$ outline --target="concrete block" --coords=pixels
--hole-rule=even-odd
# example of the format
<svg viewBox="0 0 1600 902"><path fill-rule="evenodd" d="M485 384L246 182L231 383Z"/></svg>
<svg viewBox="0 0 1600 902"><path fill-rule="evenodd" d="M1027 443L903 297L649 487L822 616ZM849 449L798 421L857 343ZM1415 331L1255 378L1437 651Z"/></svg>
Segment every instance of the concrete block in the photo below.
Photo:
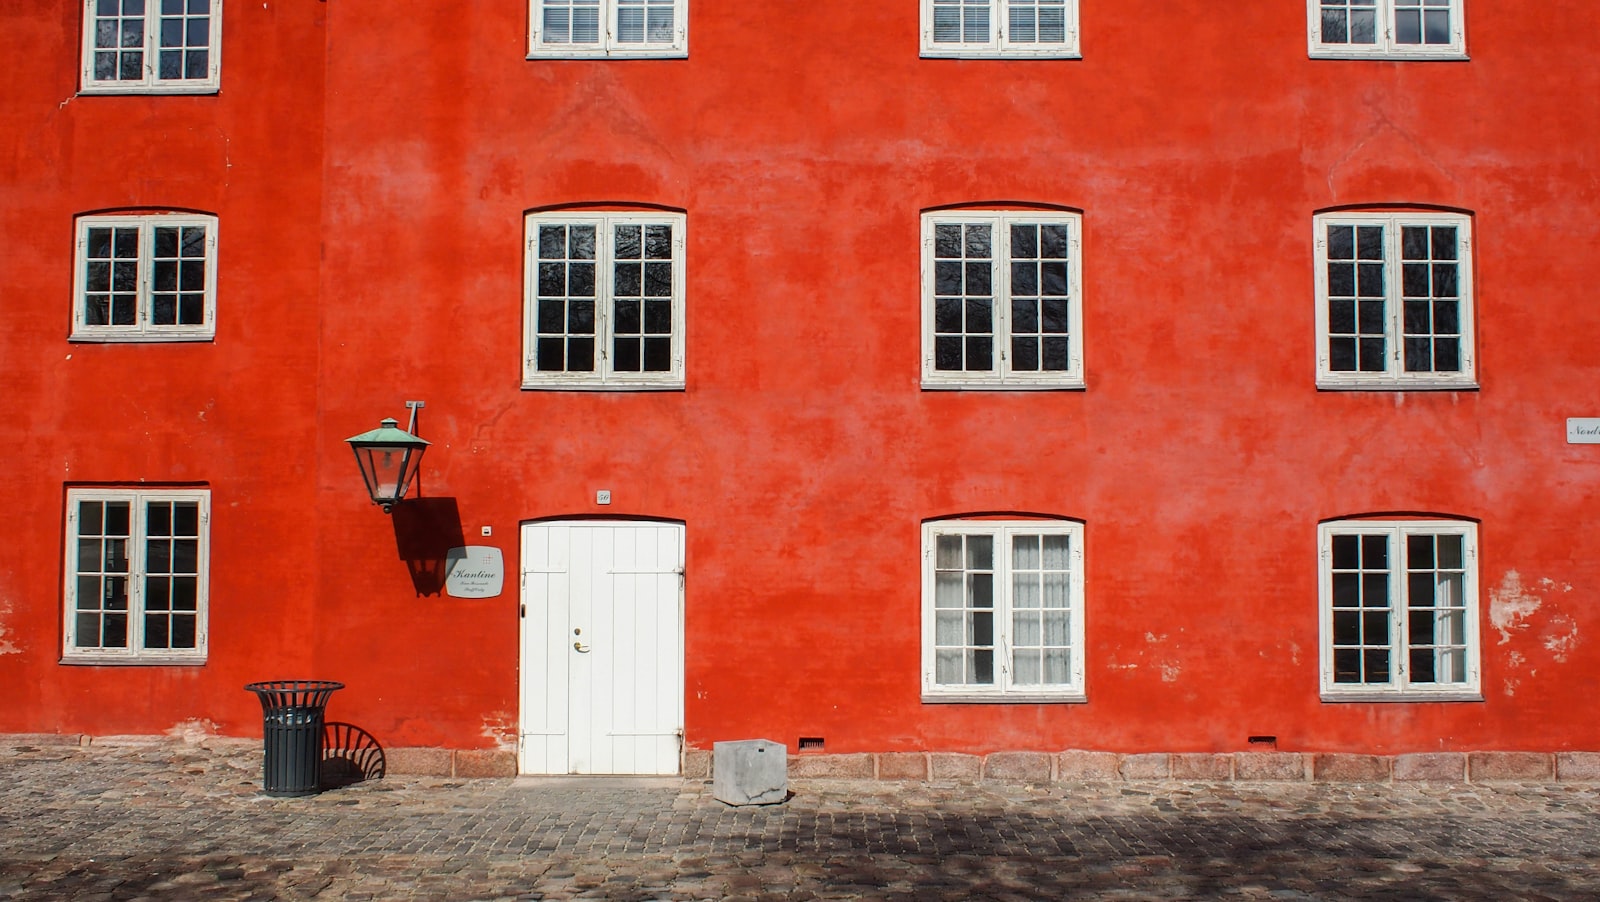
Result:
<svg viewBox="0 0 1600 902"><path fill-rule="evenodd" d="M441 748L392 748L384 750L386 773L393 774L447 776L452 776L452 754L450 750Z"/></svg>
<svg viewBox="0 0 1600 902"><path fill-rule="evenodd" d="M713 796L726 804L735 806L775 804L786 800L788 793L786 747L767 739L715 742L713 748Z"/></svg>
<svg viewBox="0 0 1600 902"><path fill-rule="evenodd" d="M1385 756L1333 753L1314 755L1312 764L1314 780L1333 782L1387 782L1391 775L1391 760Z"/></svg>
<svg viewBox="0 0 1600 902"><path fill-rule="evenodd" d="M983 760L980 756L958 753L931 753L930 758L930 778L938 781L977 782L981 777Z"/></svg>
<svg viewBox="0 0 1600 902"><path fill-rule="evenodd" d="M1166 753L1148 753L1121 756L1119 764L1119 773L1124 780L1165 780L1170 778L1170 755Z"/></svg>
<svg viewBox="0 0 1600 902"><path fill-rule="evenodd" d="M1468 771L1470 780L1474 782L1512 781L1548 781L1555 778L1555 760L1552 754L1533 752L1474 752L1468 754Z"/></svg>
<svg viewBox="0 0 1600 902"><path fill-rule="evenodd" d="M877 777L882 780L898 780L927 781L930 771L927 753L884 753L877 756Z"/></svg>
<svg viewBox="0 0 1600 902"><path fill-rule="evenodd" d="M998 781L1048 783L1052 776L1052 755L1041 752L994 752L985 757L983 764L983 779Z"/></svg>
<svg viewBox="0 0 1600 902"><path fill-rule="evenodd" d="M513 777L517 775L516 755L511 750L457 750L454 755L454 776L472 778Z"/></svg>
<svg viewBox="0 0 1600 902"><path fill-rule="evenodd" d="M1119 757L1116 753L1076 750L1066 750L1056 756L1057 781L1068 782L1115 781L1120 780L1119 765Z"/></svg>
<svg viewBox="0 0 1600 902"><path fill-rule="evenodd" d="M681 765L684 778L694 780L703 780L711 778L713 757L712 752L705 749L685 748Z"/></svg>
<svg viewBox="0 0 1600 902"><path fill-rule="evenodd" d="M1234 765L1235 779L1243 781L1303 781L1307 779L1305 758L1300 753L1280 752L1242 752L1234 754Z"/></svg>
<svg viewBox="0 0 1600 902"><path fill-rule="evenodd" d="M1466 755L1459 753L1420 753L1397 755L1393 762L1393 778L1398 781L1461 782L1465 780L1466 770Z"/></svg>
<svg viewBox="0 0 1600 902"><path fill-rule="evenodd" d="M1178 780L1212 782L1231 781L1234 777L1232 756L1227 754L1193 753L1179 753L1170 756L1171 779Z"/></svg>
<svg viewBox="0 0 1600 902"><path fill-rule="evenodd" d="M842 779L874 779L874 760L871 754L861 753L857 754L821 755L793 755L788 758L789 775L794 778Z"/></svg>
<svg viewBox="0 0 1600 902"><path fill-rule="evenodd" d="M1600 752L1565 752L1556 754L1556 778L1561 781L1584 782L1600 781Z"/></svg>

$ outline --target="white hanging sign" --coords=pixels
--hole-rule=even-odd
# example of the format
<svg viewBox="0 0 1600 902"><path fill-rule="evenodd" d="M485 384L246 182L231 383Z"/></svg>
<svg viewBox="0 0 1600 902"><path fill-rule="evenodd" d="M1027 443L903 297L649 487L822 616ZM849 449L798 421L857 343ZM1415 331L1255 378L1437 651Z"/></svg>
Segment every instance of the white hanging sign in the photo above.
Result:
<svg viewBox="0 0 1600 902"><path fill-rule="evenodd" d="M1567 423L1567 443L1572 444L1600 444L1600 418L1568 418Z"/></svg>
<svg viewBox="0 0 1600 902"><path fill-rule="evenodd" d="M445 577L445 589L448 596L462 598L490 598L500 596L503 585L503 557L500 548L489 546L464 546L450 549L447 555Z"/></svg>

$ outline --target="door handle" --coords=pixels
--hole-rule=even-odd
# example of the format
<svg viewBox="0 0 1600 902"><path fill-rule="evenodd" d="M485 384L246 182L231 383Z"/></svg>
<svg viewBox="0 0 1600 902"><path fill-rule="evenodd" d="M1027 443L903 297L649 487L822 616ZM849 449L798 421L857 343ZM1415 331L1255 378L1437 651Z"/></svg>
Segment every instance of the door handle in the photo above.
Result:
<svg viewBox="0 0 1600 902"><path fill-rule="evenodd" d="M590 647L579 642L574 642L573 645L574 650L583 653L587 653L590 651Z"/></svg>

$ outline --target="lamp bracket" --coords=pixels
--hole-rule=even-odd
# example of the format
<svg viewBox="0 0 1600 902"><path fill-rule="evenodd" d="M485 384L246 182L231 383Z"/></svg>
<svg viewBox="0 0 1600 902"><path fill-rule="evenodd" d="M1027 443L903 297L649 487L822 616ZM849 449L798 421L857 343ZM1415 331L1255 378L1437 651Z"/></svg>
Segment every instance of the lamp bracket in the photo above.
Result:
<svg viewBox="0 0 1600 902"><path fill-rule="evenodd" d="M407 431L415 436L418 414L418 410L425 408L425 402L420 400L408 400L404 402L406 407L410 410L410 417Z"/></svg>

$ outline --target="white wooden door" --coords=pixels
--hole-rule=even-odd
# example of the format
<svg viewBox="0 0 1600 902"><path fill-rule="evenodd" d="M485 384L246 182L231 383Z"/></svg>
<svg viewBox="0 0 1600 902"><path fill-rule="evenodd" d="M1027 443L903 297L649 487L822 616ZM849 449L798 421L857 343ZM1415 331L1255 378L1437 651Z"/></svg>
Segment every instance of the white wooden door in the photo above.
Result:
<svg viewBox="0 0 1600 902"><path fill-rule="evenodd" d="M519 769L528 774L678 774L683 717L683 595L684 529L681 523L574 521L524 525L522 532L521 726Z"/></svg>

